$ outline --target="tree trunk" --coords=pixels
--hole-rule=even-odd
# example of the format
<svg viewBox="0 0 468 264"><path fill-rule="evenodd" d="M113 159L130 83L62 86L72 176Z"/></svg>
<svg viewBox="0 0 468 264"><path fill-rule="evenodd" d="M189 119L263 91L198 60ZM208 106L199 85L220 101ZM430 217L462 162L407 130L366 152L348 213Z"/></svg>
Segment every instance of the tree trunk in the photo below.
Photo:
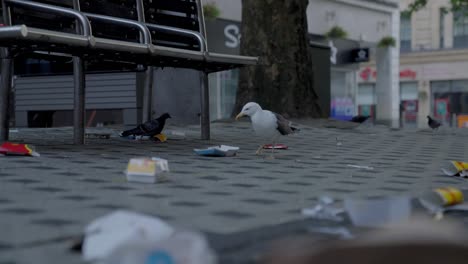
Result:
<svg viewBox="0 0 468 264"><path fill-rule="evenodd" d="M309 0L242 0L242 27L241 54L260 57L259 65L241 69L235 109L236 114L244 104L250 101L254 101L258 103L265 109L271 110L289 117L322 117L323 113L320 108L317 95L313 86L313 70L309 44L306 11Z"/></svg>

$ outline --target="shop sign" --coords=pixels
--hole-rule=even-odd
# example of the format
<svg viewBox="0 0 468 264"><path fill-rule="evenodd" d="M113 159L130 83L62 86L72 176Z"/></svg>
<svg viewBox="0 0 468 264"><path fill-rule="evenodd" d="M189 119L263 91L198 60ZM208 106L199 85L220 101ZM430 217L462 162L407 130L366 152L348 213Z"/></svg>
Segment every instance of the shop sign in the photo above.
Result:
<svg viewBox="0 0 468 264"><path fill-rule="evenodd" d="M344 97L345 98L336 98L332 99L331 104L331 117L336 119L343 120L347 120L351 119L354 115L354 104L352 98L348 98Z"/></svg>
<svg viewBox="0 0 468 264"><path fill-rule="evenodd" d="M360 78L365 81L370 81L372 76L372 79L376 79L377 75L377 71L376 70L369 67L365 67L359 74ZM416 79L417 75L417 72L410 69L405 69L399 72L399 77L403 79Z"/></svg>
<svg viewBox="0 0 468 264"><path fill-rule="evenodd" d="M351 62L368 62L369 60L369 48L358 48L360 49L355 49L351 50Z"/></svg>
<svg viewBox="0 0 468 264"><path fill-rule="evenodd" d="M370 78L376 79L377 75L377 74L376 70L373 70L369 67L367 67L361 71L359 75L361 78L362 79L366 81L369 81Z"/></svg>
<svg viewBox="0 0 468 264"><path fill-rule="evenodd" d="M412 80L416 79L417 73L415 71L408 69L407 69L400 71L399 75L401 77L399 78L403 78L414 79Z"/></svg>

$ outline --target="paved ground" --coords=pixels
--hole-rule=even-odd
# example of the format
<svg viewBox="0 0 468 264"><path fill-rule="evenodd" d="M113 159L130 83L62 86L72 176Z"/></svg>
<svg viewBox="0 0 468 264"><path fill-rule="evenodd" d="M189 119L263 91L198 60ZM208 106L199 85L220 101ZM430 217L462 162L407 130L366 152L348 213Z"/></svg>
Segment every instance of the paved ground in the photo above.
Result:
<svg viewBox="0 0 468 264"><path fill-rule="evenodd" d="M435 133L428 130L394 130L383 127L363 126L356 128L337 122L302 120L300 134L285 138L282 142L290 146L289 150L278 151L274 160L253 155L259 143L247 122L212 124L212 141L200 141L198 126L188 127L167 126L167 131L185 131L187 138L170 140L166 143L138 142L118 138L116 131L111 139L91 139L86 146L73 146L71 128L43 129L23 129L11 134L12 141L34 144L41 157L0 157L0 263L80 263L80 256L70 254L66 249L69 244L66 239L80 234L86 224L95 218L119 208L124 208L161 217L172 224L196 229L218 235L245 234L251 230L303 220L299 209L312 206L320 195L328 195L340 199L351 196L376 197L391 195L415 195L436 186L455 185L468 188L468 180L447 177L440 174L440 166L449 160L468 160L468 130L443 129ZM170 182L155 185L127 183L123 172L130 157L155 156L170 160ZM217 144L237 145L241 148L237 157L223 158L208 158L195 155L193 149ZM348 165L373 166L373 170L352 169Z"/></svg>

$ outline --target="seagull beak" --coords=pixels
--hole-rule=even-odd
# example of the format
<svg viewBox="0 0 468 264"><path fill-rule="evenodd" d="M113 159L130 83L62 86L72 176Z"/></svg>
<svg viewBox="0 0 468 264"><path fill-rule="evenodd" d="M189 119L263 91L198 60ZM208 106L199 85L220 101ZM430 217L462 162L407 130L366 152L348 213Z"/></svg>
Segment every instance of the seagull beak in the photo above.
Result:
<svg viewBox="0 0 468 264"><path fill-rule="evenodd" d="M235 118L236 121L242 117L245 116L244 113L243 114L242 112L238 114Z"/></svg>

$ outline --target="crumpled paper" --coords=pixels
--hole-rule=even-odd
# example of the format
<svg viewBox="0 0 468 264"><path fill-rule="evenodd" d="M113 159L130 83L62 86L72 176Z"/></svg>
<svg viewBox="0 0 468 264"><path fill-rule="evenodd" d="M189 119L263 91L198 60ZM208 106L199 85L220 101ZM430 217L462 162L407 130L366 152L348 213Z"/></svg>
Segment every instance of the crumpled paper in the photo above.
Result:
<svg viewBox="0 0 468 264"><path fill-rule="evenodd" d="M318 204L313 207L309 208L305 208L301 211L304 216L310 217L315 219L326 220L330 220L338 222L343 221L343 217L339 215L345 211L343 208L338 208L333 206L334 201L332 198L328 197L320 197L318 203Z"/></svg>

